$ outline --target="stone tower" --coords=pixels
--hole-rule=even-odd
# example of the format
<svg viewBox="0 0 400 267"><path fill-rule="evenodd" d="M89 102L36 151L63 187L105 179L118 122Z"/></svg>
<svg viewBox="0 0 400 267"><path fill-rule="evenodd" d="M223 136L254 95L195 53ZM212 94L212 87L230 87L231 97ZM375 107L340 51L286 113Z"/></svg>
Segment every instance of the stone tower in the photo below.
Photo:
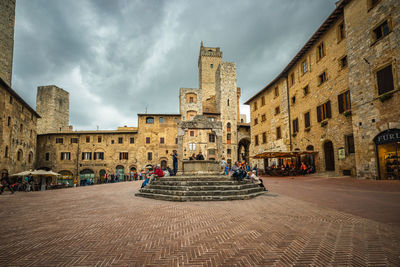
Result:
<svg viewBox="0 0 400 267"><path fill-rule="evenodd" d="M51 133L69 130L69 93L66 91L54 85L49 85L47 86L39 86L37 92L37 96L36 111L42 117L38 120L37 127L37 134Z"/></svg>
<svg viewBox="0 0 400 267"><path fill-rule="evenodd" d="M203 42L201 42L200 52L199 57L198 63L199 73L199 87L202 91L203 101L205 101L215 95L215 75L220 63L222 60L222 53L219 47L216 48L206 47L203 46Z"/></svg>
<svg viewBox="0 0 400 267"><path fill-rule="evenodd" d="M3 79L11 88L13 55L14 37L15 13L15 8L16 0L1 0L0 3L0 78Z"/></svg>

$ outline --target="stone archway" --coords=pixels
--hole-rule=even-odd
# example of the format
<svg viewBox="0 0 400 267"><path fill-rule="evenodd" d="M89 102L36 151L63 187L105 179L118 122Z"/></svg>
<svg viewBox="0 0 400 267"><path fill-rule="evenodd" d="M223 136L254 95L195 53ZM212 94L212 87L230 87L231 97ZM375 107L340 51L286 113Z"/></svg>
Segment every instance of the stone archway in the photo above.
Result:
<svg viewBox="0 0 400 267"><path fill-rule="evenodd" d="M240 140L238 144L238 154L237 152L238 157L237 160L240 161L244 161L249 162L249 155L250 139L248 138L244 138Z"/></svg>

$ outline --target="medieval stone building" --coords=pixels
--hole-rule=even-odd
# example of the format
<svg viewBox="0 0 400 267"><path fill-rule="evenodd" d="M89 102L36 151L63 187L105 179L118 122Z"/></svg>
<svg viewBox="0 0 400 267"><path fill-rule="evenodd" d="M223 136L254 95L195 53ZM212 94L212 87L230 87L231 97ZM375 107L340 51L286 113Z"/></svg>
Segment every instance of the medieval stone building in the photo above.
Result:
<svg viewBox="0 0 400 267"><path fill-rule="evenodd" d="M35 165L36 151L36 124L39 116L11 87L14 35L15 7L15 0L5 0L0 2L0 175L8 173L15 173L29 169L33 169Z"/></svg>
<svg viewBox="0 0 400 267"><path fill-rule="evenodd" d="M180 105L179 114L138 114L138 127L120 127L114 131L73 131L69 123L69 93L55 86L44 86L38 87L37 100L37 110L43 119L38 120L37 168L50 169L62 174L65 180L72 182L73 176L85 180L91 178L100 183L104 178L105 173L119 174L126 179L126 175L133 171L142 170L148 165L172 166L172 150L179 150L179 160L188 159L193 153L197 154L201 151L207 160L220 160L223 156L229 163L237 160L239 150L242 158L248 156L248 152L250 131L244 115L240 116L239 109L240 88L236 88L236 67L234 63L223 62L220 48L204 47L202 42L200 49L198 65L199 69L199 88L180 88ZM186 128L182 130L180 122L189 122L195 118L200 117L204 121L203 125L216 124L220 125L216 134L214 127L202 128ZM244 122L238 122L241 117ZM181 135L177 136L179 128Z"/></svg>
<svg viewBox="0 0 400 267"><path fill-rule="evenodd" d="M253 156L268 151L314 151L314 157L305 160L314 165L318 171L331 171L338 175L352 175L363 177L390 179L399 177L400 133L399 57L400 53L400 4L394 0L343 0L338 2L336 8L280 74L264 88L245 103L251 105L252 137L251 152ZM253 160L262 167L272 163L265 160Z"/></svg>

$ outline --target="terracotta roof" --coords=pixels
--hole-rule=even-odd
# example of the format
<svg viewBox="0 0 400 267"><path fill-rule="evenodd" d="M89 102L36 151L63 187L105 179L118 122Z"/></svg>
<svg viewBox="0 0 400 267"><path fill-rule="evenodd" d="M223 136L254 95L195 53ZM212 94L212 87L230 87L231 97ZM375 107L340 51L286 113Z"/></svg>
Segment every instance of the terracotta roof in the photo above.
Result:
<svg viewBox="0 0 400 267"><path fill-rule="evenodd" d="M326 33L333 23L337 21L339 17L341 17L343 13L343 7L352 0L343 0L338 3L335 9L328 17L318 29L311 37L301 49L289 63L280 74L267 85L257 93L245 102L244 104L248 104L254 99L268 89L277 82L280 78L285 77L287 73L311 48L319 39L322 35Z"/></svg>
<svg viewBox="0 0 400 267"><path fill-rule="evenodd" d="M9 93L16 99L20 102L29 110L38 118L41 118L39 114L28 104L23 100L23 98L18 95L2 78L0 78L0 82Z"/></svg>

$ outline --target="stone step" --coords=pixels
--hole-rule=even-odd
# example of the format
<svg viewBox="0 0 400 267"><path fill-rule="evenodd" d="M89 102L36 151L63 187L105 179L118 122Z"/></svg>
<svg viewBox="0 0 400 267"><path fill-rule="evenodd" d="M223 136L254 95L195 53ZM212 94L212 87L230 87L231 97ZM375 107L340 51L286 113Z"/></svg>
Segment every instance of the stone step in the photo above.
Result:
<svg viewBox="0 0 400 267"><path fill-rule="evenodd" d="M158 189L167 190L188 191L206 191L237 190L255 188L259 187L258 185L251 183L247 184L233 185L209 185L191 186L175 185L175 186L160 184L156 184L152 183L154 184L149 184L146 188Z"/></svg>
<svg viewBox="0 0 400 267"><path fill-rule="evenodd" d="M191 181L175 181L159 180L161 179L154 181L153 180L152 184L156 185L160 185L181 186L205 186L210 185L208 186L219 185L234 185L247 184L250 182L246 181L240 181L240 182L232 180L211 180L205 181L207 180Z"/></svg>
<svg viewBox="0 0 400 267"><path fill-rule="evenodd" d="M161 195L168 195L189 196L225 196L242 195L246 195L254 193L263 191L263 188L257 187L255 188L244 189L238 190L225 190L203 191L184 191L172 190L168 190L149 188L144 188L139 191L142 193L147 193Z"/></svg>
<svg viewBox="0 0 400 267"><path fill-rule="evenodd" d="M249 194L237 195L230 195L224 196L220 195L202 196L185 196L169 195L157 194L145 193L139 192L134 195L138 196L145 197L154 199L172 201L178 201L182 202L189 201L217 201L238 200L244 200L253 198L257 196L265 194L264 193L264 191L260 191L262 192L257 192Z"/></svg>
<svg viewBox="0 0 400 267"><path fill-rule="evenodd" d="M222 176L224 175L219 176L213 175L215 176L171 176L159 178L159 180L172 181L212 181L216 180L221 181L225 181L234 180L228 176Z"/></svg>

